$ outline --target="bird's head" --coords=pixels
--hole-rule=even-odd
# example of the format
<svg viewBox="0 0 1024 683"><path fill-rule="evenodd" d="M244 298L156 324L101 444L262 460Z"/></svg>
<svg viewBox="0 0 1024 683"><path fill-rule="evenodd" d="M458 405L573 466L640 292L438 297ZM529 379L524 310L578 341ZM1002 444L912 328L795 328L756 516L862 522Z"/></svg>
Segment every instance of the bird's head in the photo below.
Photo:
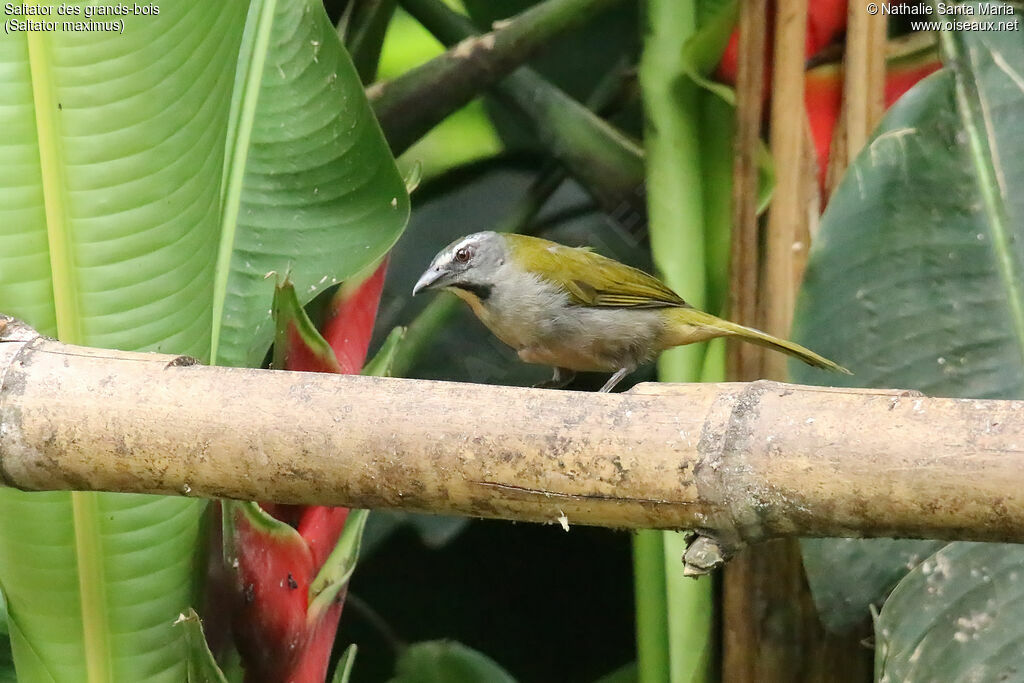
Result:
<svg viewBox="0 0 1024 683"><path fill-rule="evenodd" d="M508 256L505 241L500 234L488 231L475 233L457 240L438 253L414 286L413 295L428 289L458 289L472 294L482 301L488 299L496 282L499 268L504 264Z"/></svg>

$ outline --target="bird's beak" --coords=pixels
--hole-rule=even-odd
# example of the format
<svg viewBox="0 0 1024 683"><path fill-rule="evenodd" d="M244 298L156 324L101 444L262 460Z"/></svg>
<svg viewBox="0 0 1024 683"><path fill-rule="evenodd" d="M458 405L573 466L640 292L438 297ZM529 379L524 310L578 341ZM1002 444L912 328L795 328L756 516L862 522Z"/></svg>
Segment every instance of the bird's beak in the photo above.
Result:
<svg viewBox="0 0 1024 683"><path fill-rule="evenodd" d="M414 296L421 291L429 288L440 280L447 272L436 266L431 266L419 279L414 286L412 294Z"/></svg>

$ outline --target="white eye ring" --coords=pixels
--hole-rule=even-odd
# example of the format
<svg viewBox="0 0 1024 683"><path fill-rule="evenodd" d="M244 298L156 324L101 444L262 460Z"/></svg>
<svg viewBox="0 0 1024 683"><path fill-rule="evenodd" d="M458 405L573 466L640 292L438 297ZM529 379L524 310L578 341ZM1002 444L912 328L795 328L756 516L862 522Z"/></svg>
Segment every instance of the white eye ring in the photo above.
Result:
<svg viewBox="0 0 1024 683"><path fill-rule="evenodd" d="M463 246L456 250L454 254L454 260L459 263L466 263L473 257L473 251L471 247L467 246Z"/></svg>

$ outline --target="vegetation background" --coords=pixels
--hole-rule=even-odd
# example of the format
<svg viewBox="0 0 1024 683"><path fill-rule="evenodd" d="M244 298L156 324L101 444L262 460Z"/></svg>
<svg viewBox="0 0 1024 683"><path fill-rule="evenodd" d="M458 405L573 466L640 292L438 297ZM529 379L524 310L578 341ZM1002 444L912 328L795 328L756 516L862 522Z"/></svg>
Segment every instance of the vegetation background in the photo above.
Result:
<svg viewBox="0 0 1024 683"><path fill-rule="evenodd" d="M748 0L223 0L175 0L154 17L127 19L123 36L8 31L0 41L0 309L67 343L192 354L208 363L530 385L548 371L523 365L451 297L410 298L412 285L436 251L455 237L482 229L517 230L582 245L659 274L692 304L797 340L855 370L852 378L828 377L720 343L675 350L630 380L707 381L761 377L917 389L933 395L1020 398L1024 384L1024 195L1015 189L1023 180L1024 45L1020 30L913 30L913 17L868 15L858 3ZM551 681L1016 680L1024 669L1022 551L1017 546L839 539L767 544L746 552L713 580L689 581L679 575L682 534L540 526L328 508L85 493L28 494L0 492L1 680L111 682L119 680ZM1023 11L1017 3L959 3L962 12ZM594 390L605 378L583 375L570 389Z"/></svg>

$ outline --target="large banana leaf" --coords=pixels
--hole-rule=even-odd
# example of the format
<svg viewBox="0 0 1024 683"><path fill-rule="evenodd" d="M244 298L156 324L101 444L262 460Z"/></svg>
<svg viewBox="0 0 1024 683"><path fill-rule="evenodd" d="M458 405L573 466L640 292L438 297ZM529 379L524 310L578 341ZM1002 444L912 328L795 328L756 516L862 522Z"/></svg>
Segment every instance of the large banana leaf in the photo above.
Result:
<svg viewBox="0 0 1024 683"><path fill-rule="evenodd" d="M240 72L235 96L223 214L223 233L214 299L215 315L223 324L214 330L213 357L217 364L250 365L261 363L275 331L269 313L276 280L267 273L288 271L302 301L381 258L399 236L409 215L408 194L364 95L360 79L319 2L312 0L255 0L250 14L242 56L249 70Z"/></svg>
<svg viewBox="0 0 1024 683"><path fill-rule="evenodd" d="M221 340L221 361L236 363L265 354L268 335L254 333L270 308L273 281L266 292L251 274L290 267L306 301L321 288L368 265L389 247L403 227L408 207L401 180L359 88L358 80L318 2L307 0L254 2L247 25L245 0L179 0L161 5L158 17L126 17L123 33L13 33L0 37L0 255L0 309L68 342L127 349L152 349L211 358L211 340ZM186 656L182 630L173 628L174 619L193 601L203 503L184 499L80 493L28 493L0 490L0 579L8 601L10 634L19 677L27 681L184 680ZM260 343L241 343L244 334Z"/></svg>
<svg viewBox="0 0 1024 683"><path fill-rule="evenodd" d="M1024 545L999 546L999 552L992 552L992 545L975 543L952 543L913 569L891 594L876 622L875 678L882 683L906 681L1019 681L1024 670L1024 650L1021 646L1021 625L1024 613Z"/></svg>
<svg viewBox="0 0 1024 683"><path fill-rule="evenodd" d="M0 130L0 310L24 318L42 332L73 343L129 349L157 349L207 357L211 325L212 287L219 222L219 189L232 83L245 11L243 2L165 4L159 17L125 18L124 33L13 33L0 40ZM183 499L74 493L31 494L0 490L0 578L8 599L12 645L20 679L27 681L183 680L185 644L171 622L192 600L202 502Z"/></svg>
<svg viewBox="0 0 1024 683"><path fill-rule="evenodd" d="M1018 31L968 31L940 36L946 68L921 82L895 104L866 148L853 163L828 208L812 252L797 322L799 340L854 371L854 376L831 378L848 385L918 389L929 395L986 398L1020 398L1024 393L1024 192L1024 138L1019 133L1024 110L1024 44ZM869 604L880 602L905 573L936 550L936 543L913 541L817 540L804 543L805 562L815 598L826 624L840 631L866 618ZM992 544L977 548L972 555L989 554L988 564L996 565L1011 548ZM943 595L923 594L911 607L925 610ZM791 369L794 381L814 381L810 373L794 365ZM971 584L985 580L979 573L967 573L959 580ZM886 624L900 618L897 608L886 607ZM863 495L885 495L883 478L878 489ZM960 555L947 552L949 562ZM898 650L906 644L889 642Z"/></svg>

